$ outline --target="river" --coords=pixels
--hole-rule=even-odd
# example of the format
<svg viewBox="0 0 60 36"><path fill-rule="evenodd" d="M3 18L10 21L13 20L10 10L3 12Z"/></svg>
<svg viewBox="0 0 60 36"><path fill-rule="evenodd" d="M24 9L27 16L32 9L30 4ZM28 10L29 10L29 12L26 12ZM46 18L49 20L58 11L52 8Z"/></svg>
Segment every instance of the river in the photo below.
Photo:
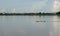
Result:
<svg viewBox="0 0 60 36"><path fill-rule="evenodd" d="M0 36L60 36L60 17L58 16L0 16Z"/></svg>

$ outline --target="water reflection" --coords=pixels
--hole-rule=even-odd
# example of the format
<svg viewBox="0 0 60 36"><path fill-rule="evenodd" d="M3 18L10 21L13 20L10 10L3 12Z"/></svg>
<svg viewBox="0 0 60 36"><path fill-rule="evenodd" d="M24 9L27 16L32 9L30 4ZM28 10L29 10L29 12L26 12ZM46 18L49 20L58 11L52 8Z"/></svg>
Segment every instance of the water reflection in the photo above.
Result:
<svg viewBox="0 0 60 36"><path fill-rule="evenodd" d="M60 36L60 21L59 23L60 19L58 16L53 16L53 21L57 21L58 22L53 22L52 27L53 25L52 29L51 34L50 32L51 36Z"/></svg>

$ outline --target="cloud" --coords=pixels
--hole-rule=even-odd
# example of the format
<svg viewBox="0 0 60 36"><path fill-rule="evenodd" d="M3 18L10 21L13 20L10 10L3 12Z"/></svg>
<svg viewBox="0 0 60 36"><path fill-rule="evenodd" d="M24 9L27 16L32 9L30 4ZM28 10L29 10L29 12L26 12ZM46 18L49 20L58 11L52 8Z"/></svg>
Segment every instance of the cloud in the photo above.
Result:
<svg viewBox="0 0 60 36"><path fill-rule="evenodd" d="M58 11L58 10L60 6L60 2L57 0L55 0L53 3L53 7L52 11L54 12Z"/></svg>

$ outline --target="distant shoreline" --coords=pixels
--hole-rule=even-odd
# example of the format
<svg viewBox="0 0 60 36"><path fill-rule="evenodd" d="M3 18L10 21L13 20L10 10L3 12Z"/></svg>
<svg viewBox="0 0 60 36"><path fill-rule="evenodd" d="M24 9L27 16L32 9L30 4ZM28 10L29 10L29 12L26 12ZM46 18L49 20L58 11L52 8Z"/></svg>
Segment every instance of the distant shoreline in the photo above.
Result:
<svg viewBox="0 0 60 36"><path fill-rule="evenodd" d="M59 14L53 13L0 13L0 15L57 15Z"/></svg>
<svg viewBox="0 0 60 36"><path fill-rule="evenodd" d="M55 14L48 13L44 14L46 13L40 14L36 13L32 14L30 13L24 14L26 13L22 14L24 13L1 13L0 15L57 15Z"/></svg>

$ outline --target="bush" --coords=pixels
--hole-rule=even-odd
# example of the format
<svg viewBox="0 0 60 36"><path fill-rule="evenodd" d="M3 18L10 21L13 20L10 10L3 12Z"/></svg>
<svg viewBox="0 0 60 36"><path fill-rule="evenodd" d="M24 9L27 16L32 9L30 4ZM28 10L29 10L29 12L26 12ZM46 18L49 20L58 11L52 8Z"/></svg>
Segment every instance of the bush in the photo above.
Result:
<svg viewBox="0 0 60 36"><path fill-rule="evenodd" d="M60 12L55 13L58 14L60 14Z"/></svg>

